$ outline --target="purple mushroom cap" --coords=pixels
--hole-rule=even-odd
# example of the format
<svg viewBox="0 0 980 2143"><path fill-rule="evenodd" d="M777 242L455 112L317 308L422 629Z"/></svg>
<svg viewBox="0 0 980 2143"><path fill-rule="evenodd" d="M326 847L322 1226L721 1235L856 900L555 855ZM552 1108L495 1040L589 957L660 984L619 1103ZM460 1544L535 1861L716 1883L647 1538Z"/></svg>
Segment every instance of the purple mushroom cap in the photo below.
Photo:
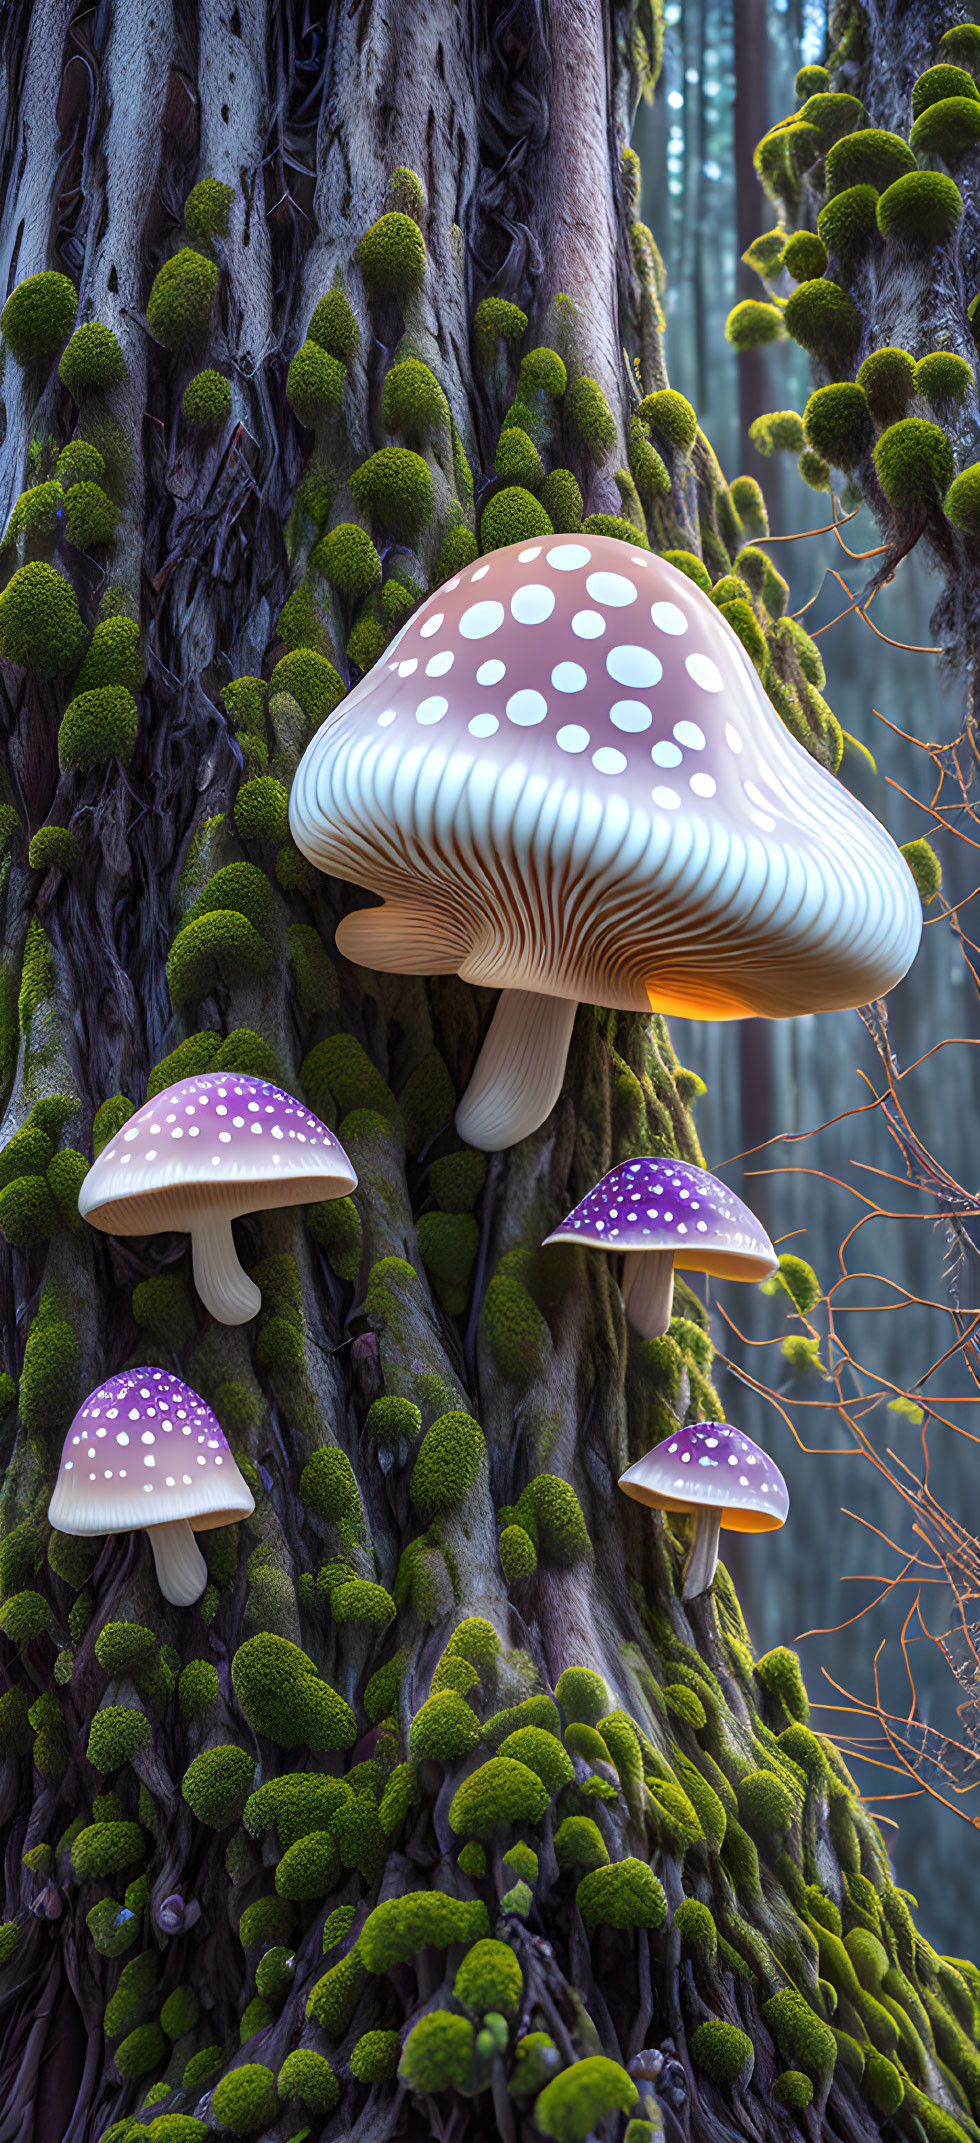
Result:
<svg viewBox="0 0 980 2143"><path fill-rule="evenodd" d="M716 1511L722 1528L743 1532L776 1530L786 1522L790 1499L784 1478L773 1460L741 1431L726 1423L702 1422L679 1429L636 1462L620 1477L619 1486L632 1498L659 1509L678 1512Z"/></svg>
<svg viewBox="0 0 980 2143"><path fill-rule="evenodd" d="M574 1242L614 1252L671 1253L674 1266L741 1280L760 1280L778 1268L778 1258L761 1224L737 1195L707 1171L682 1161L644 1157L627 1161L609 1171L546 1240L548 1244Z"/></svg>
<svg viewBox="0 0 980 2143"><path fill-rule="evenodd" d="M196 1531L207 1530L249 1515L255 1505L214 1413L197 1393L168 1371L144 1367L116 1375L88 1396L67 1432L59 1475L47 1515L54 1528L69 1533L107 1533L185 1521Z"/></svg>

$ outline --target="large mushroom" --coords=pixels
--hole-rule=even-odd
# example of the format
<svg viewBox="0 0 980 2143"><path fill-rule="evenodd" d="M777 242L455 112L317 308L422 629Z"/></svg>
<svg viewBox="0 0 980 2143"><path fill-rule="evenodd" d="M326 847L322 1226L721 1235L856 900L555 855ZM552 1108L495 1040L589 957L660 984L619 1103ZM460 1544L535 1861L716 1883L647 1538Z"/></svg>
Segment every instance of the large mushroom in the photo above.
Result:
<svg viewBox="0 0 980 2143"><path fill-rule="evenodd" d="M778 1257L760 1223L735 1193L705 1170L679 1160L644 1157L629 1160L610 1170L547 1238L544 1244L575 1243L623 1256L622 1294L629 1321L644 1339L666 1332L671 1317L674 1267L742 1281L758 1281L778 1269Z"/></svg>
<svg viewBox="0 0 980 2143"><path fill-rule="evenodd" d="M700 589L663 559L614 539L590 535L506 546L450 580L429 597L307 747L291 789L290 822L297 845L320 870L373 889L385 903L342 918L336 944L353 963L404 973L452 973L503 992L456 1122L462 1137L490 1151L511 1145L542 1122L559 1094L577 1003L725 1018L754 1014L777 1017L860 1004L883 993L905 973L918 945L922 914L910 870L885 830L786 730L732 627Z"/></svg>
<svg viewBox="0 0 980 2143"><path fill-rule="evenodd" d="M663 1511L694 1515L694 1535L685 1572L683 1599L690 1600L711 1588L718 1562L720 1528L741 1532L760 1532L780 1529L788 1516L789 1496L785 1481L774 1461L744 1433L725 1423L707 1422L682 1427L638 1460L620 1477L619 1486L631 1498Z"/></svg>
<svg viewBox="0 0 980 2143"><path fill-rule="evenodd" d="M176 1376L157 1368L137 1368L113 1377L87 1397L68 1431L47 1518L56 1530L70 1534L100 1534L142 1529L148 1534L161 1593L174 1606L189 1606L204 1593L208 1571L193 1534L239 1521L253 1512L253 1497L237 1466L216 1417L202 1398Z"/></svg>
<svg viewBox="0 0 980 2143"><path fill-rule="evenodd" d="M298 1100L267 1080L232 1073L199 1075L170 1086L139 1109L105 1147L82 1182L78 1211L97 1228L120 1235L143 1235L169 1229L190 1231L195 1287L214 1319L226 1325L243 1324L261 1307L261 1293L239 1264L231 1220L259 1208L282 1207L345 1196L356 1187L356 1175L337 1137Z"/></svg>

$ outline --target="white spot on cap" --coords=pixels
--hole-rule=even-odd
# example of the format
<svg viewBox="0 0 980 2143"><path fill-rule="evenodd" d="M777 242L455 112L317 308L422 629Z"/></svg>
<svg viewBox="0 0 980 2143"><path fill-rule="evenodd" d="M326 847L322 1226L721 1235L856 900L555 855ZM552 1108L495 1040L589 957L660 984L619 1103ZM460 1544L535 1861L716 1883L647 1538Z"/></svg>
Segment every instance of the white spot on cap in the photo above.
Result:
<svg viewBox="0 0 980 2143"><path fill-rule="evenodd" d="M596 572L589 576L586 583L587 591L592 600L609 608L626 607L637 600L637 591L633 583L620 574L605 572Z"/></svg>
<svg viewBox="0 0 980 2143"><path fill-rule="evenodd" d="M444 612L438 611L427 617L420 627L420 637L429 638L435 634L444 621Z"/></svg>
<svg viewBox="0 0 980 2143"><path fill-rule="evenodd" d="M554 546L547 552L546 561L549 566L560 571L570 571L583 568L591 562L591 551L582 544L568 543Z"/></svg>
<svg viewBox="0 0 980 2143"><path fill-rule="evenodd" d="M398 664L398 675L403 678L412 675L418 667L418 663L417 658L412 657L403 661Z"/></svg>
<svg viewBox="0 0 980 2143"><path fill-rule="evenodd" d="M553 591L543 584L530 583L516 591L511 601L511 614L517 623L535 625L548 621L555 607L555 596Z"/></svg>
<svg viewBox="0 0 980 2143"><path fill-rule="evenodd" d="M725 738L729 748L735 755L740 754L743 748L743 741L740 733L732 724L728 723L725 726Z"/></svg>
<svg viewBox="0 0 980 2143"><path fill-rule="evenodd" d="M542 545L535 545L522 549L518 554L518 562L523 563L533 562L540 556ZM485 572L489 569L485 565L480 571ZM474 574L473 579L479 576Z"/></svg>
<svg viewBox="0 0 980 2143"><path fill-rule="evenodd" d="M486 738L494 735L499 727L499 721L496 715L489 712L483 712L473 717L468 724L470 734L478 738Z"/></svg>
<svg viewBox="0 0 980 2143"><path fill-rule="evenodd" d="M653 604L651 612L652 621L660 630L672 636L679 636L687 630L687 619L678 606L669 601L658 601Z"/></svg>
<svg viewBox="0 0 980 2143"><path fill-rule="evenodd" d="M705 743L705 735L698 725L688 721L679 721L674 725L673 733L680 744L696 750L703 750Z"/></svg>
<svg viewBox="0 0 980 2143"><path fill-rule="evenodd" d="M592 762L597 771L605 775L616 775L625 771L627 764L627 756L616 748L605 746L600 748L593 754Z"/></svg>
<svg viewBox="0 0 980 2143"><path fill-rule="evenodd" d="M455 659L452 651L446 650L433 656L425 665L425 675L432 677L439 677L446 674L452 667Z"/></svg>
<svg viewBox="0 0 980 2143"><path fill-rule="evenodd" d="M385 728L389 727L397 718L397 711L392 708L386 708L378 715L378 726Z"/></svg>
<svg viewBox="0 0 980 2143"><path fill-rule="evenodd" d="M590 740L590 732L580 725L568 724L557 729L556 742L562 751L574 754L580 753L588 747Z"/></svg>
<svg viewBox="0 0 980 2143"><path fill-rule="evenodd" d="M694 683L707 692L716 693L724 689L722 676L717 666L711 658L701 653L695 653L685 657L685 668Z"/></svg>
<svg viewBox="0 0 980 2143"><path fill-rule="evenodd" d="M587 640L598 639L606 630L606 622L599 612L585 609L574 614L572 621L572 630L576 637Z"/></svg>
<svg viewBox="0 0 980 2143"><path fill-rule="evenodd" d="M564 693L574 693L584 689L588 681L586 669L574 662L567 661L556 664L551 673L551 682L555 689Z"/></svg>
<svg viewBox="0 0 980 2143"><path fill-rule="evenodd" d="M680 765L683 759L683 753L677 745L665 739L657 742L651 749L651 757L655 765L665 768L671 768Z"/></svg>
<svg viewBox="0 0 980 2143"><path fill-rule="evenodd" d="M606 668L609 675L618 683L627 687L643 690L649 689L659 682L663 674L662 664L652 651L636 644L622 644L610 650L606 658Z"/></svg>
<svg viewBox="0 0 980 2143"><path fill-rule="evenodd" d="M713 777L700 771L691 777L690 784L693 793L704 798L711 798L716 792L716 783Z"/></svg>
<svg viewBox="0 0 980 2143"><path fill-rule="evenodd" d="M610 719L614 726L622 732L634 734L641 733L650 727L653 719L651 711L643 702L627 699L615 702L610 709Z"/></svg>
<svg viewBox="0 0 980 2143"><path fill-rule="evenodd" d="M484 563L475 570L470 576L470 583L479 582L486 576L490 569L489 564ZM454 580L445 584L448 591L454 589L458 584L458 577Z"/></svg>
<svg viewBox="0 0 980 2143"><path fill-rule="evenodd" d="M542 694L530 688L524 688L511 695L506 702L506 711L508 719L517 726L528 727L538 725L547 715L547 703Z"/></svg>
<svg viewBox="0 0 980 2143"><path fill-rule="evenodd" d="M675 791L665 786L658 786L653 789L651 793L653 801L659 808L672 811L678 809L680 804L680 797Z"/></svg>
<svg viewBox="0 0 980 2143"><path fill-rule="evenodd" d="M485 600L470 606L463 614L459 622L459 631L463 638L469 640L480 640L497 631L503 622L504 616L503 606L497 601Z"/></svg>
<svg viewBox="0 0 980 2143"><path fill-rule="evenodd" d="M448 700L444 697L436 695L425 698L416 708L416 721L423 725L431 725L441 720L448 710Z"/></svg>
<svg viewBox="0 0 980 2143"><path fill-rule="evenodd" d="M484 687L490 687L500 682L506 674L506 665L498 658L491 658L480 665L476 672L477 683Z"/></svg>

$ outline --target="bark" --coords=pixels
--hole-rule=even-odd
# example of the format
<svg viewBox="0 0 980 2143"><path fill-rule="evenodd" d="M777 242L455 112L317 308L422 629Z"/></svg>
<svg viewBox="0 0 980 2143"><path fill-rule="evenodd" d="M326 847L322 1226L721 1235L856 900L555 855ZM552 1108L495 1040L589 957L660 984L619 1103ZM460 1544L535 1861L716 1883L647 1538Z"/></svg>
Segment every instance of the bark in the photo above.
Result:
<svg viewBox="0 0 980 2143"><path fill-rule="evenodd" d="M299 2044L330 2056L340 2084L336 2130L368 2143L391 2136L531 2135L534 2101L506 2091L514 2050L456 2091L356 2083L348 2056L368 2028L407 2030L427 2007L450 2005L460 1946L372 1978L337 2040L305 2017L320 1972L325 1914L352 1903L355 1936L377 1900L431 1887L482 1900L522 1967L521 2029L548 2032L562 2064L600 2052L620 2062L661 2046L650 2102L671 2138L792 2136L770 2089L784 2066L761 2016L765 1998L793 1977L819 2009L813 1944L792 1901L800 1882L765 1838L763 1886L697 1842L687 1855L625 1754L593 1772L608 1798L580 1795L614 1859L638 1855L659 1873L671 1911L687 1893L709 1902L730 1949L695 1976L675 1931L587 1929L553 1850L554 1810L530 1834L541 1865L528 1920L499 1899L512 1886L497 1839L485 1882L461 1874L448 1810L467 1763L419 1767L411 1809L362 1868L294 1915L287 1989L237 2044L259 1953L238 1939L242 1910L272 1890L275 1843L197 1821L180 1784L199 1751L232 1741L255 1759L255 1778L406 1758L408 1730L451 1633L465 1616L487 1617L504 1648L477 1693L480 1717L554 1684L571 1663L595 1669L662 1762L715 1749L733 1777L762 1764L788 1714L754 1677L732 1596L681 1603L684 1541L616 1494L617 1476L647 1443L716 1398L693 1358L630 1347L616 1276L602 1260L537 1244L604 1170L632 1151L699 1153L665 1026L579 1008L563 1094L541 1131L489 1161L472 1276L425 1268L417 1223L433 1210L432 1163L459 1148L451 1121L494 1007L451 975L421 981L333 963L314 1010L290 970L287 925L314 928L326 953L355 894L334 883L283 891L274 846L238 838L232 813L244 766L220 688L275 667L281 606L304 572L314 532L292 509L315 449L335 472L334 522L356 517L348 477L384 440L380 385L396 356L422 357L441 381L482 505L518 366L476 361L474 313L490 292L524 308L530 349L560 336L570 374L595 378L616 417L617 450L598 465L556 414L547 458L576 470L588 511L622 511L615 477L636 395L663 383L656 296L630 221L620 165L653 13L606 0L326 8L104 1L88 10L13 0L4 27L0 242L6 289L48 267L73 274L85 316L115 329L129 370L109 404L133 457L108 569L59 543L89 626L109 576L139 608L147 669L131 766L57 773L55 732L69 690L0 664L7 791L20 820L2 885L7 1140L42 1096L71 1097L62 1139L89 1155L94 1110L117 1091L140 1104L152 1069L188 1035L258 1035L297 1094L310 1049L337 1032L354 1039L387 1085L332 1099L359 1178L360 1272L341 1278L297 1211L256 1215L235 1228L239 1255L265 1292L284 1287L301 1356L275 1357L268 1325L216 1329L193 1293L186 1237L112 1238L70 1224L0 1260L6 1368L21 1381L20 1410L3 1417L4 1594L40 1593L49 1629L19 1641L0 1623L5 1684L40 1709L31 1733L9 1729L0 1780L6 1951L0 1979L0 2143L92 2143L161 2084L152 2111L210 2114L210 2085L182 2083L188 2059L207 2045L276 2073ZM227 1537L201 1535L214 1579L201 1611L162 1603L145 1538L112 1535L74 1587L51 1566L45 1510L73 1407L110 1372L155 1358L212 1399L256 1491L256 1515ZM272 975L218 984L174 1010L165 965L183 914L217 867L244 858L265 868L274 898ZM349 1757L291 1750L252 1728L236 1696L231 1664L241 1641L266 1629L294 1641L356 1709L359 1740ZM180 243L185 195L205 175L233 187L228 236L215 239L220 289L205 350L173 357L154 340L145 313L154 274ZM147 1951L158 1968L140 2023L189 1982L201 2019L137 2077L122 2075L102 2023L121 1965L94 1941L88 1916L109 1896L140 1923L122 1964ZM465 1494L425 1529L410 1499L417 1443L379 1448L364 1423L381 1394L418 1401L424 1424L457 1407L480 1421L487 1449ZM361 326L340 424L315 443L287 404L287 366L337 270ZM399 165L423 180L427 279L404 303L370 301L353 259ZM27 481L31 440L66 442L78 414L55 374L34 382L6 358L0 479L3 520ZM535 1574L506 1585L494 1516L544 1473L575 1488L590 1545L542 1530ZM839 1855L888 1888L881 1843L838 1771L832 1844L821 1790L806 1796L813 1840L795 1854L804 1878L845 1899ZM147 1836L147 1897L75 1875L67 1832L109 1791ZM437 510L412 546L381 541L385 563L430 586L450 509L474 516L446 436L427 446ZM649 530L661 545L716 532L724 479L703 444ZM393 1631L333 1620L313 1574L339 1552L399 1601ZM348 1455L364 1512L360 1532L326 1523L299 1491L303 1463L323 1443ZM736 2024L753 2040L755 2073L730 2097L696 2072L688 2041L706 2016ZM107 1702L147 1712L151 1744L108 1778L86 1760L92 1716ZM78 1344L77 1380L31 1408L24 1348L45 1338L53 1304ZM205 362L230 376L233 420L210 444L192 441L178 413L187 378ZM884 2123L840 2069L818 2113L822 2136L867 2143ZM159 1646L150 1668L108 1680L94 1649L100 1630L118 1620L147 1626ZM667 1711L662 1690L698 1658L719 1678L703 1730ZM304 740L296 709L274 695L268 711L271 770L288 783ZM31 873L25 842L46 820L73 830L80 852L71 870ZM31 921L43 923L51 972L19 1030L14 1009ZM367 1678L399 1649L406 1667L391 1727L362 1709ZM217 1696L203 1715L185 1718L172 1679L195 1658L217 1668ZM182 1283L163 1327L138 1324L133 1290L161 1276ZM349 615L321 585L323 642L350 682ZM934 2069L929 2089L952 2109L952 2088ZM678 1287L674 1311L696 1319L698 1304ZM402 1551L425 1536L414 1575Z"/></svg>

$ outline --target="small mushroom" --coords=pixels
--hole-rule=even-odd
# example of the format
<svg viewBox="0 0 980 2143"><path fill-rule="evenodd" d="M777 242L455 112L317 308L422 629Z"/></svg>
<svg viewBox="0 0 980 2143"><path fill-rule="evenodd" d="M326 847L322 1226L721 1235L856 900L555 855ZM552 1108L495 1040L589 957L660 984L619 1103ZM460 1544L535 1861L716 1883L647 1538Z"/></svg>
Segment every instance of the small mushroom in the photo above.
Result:
<svg viewBox="0 0 980 2143"><path fill-rule="evenodd" d="M193 1898L187 1905L180 1893L173 1893L164 1898L156 1908L155 1915L157 1924L162 1932L172 1935L185 1931L197 1923L200 1916L200 1904Z"/></svg>
<svg viewBox="0 0 980 2143"><path fill-rule="evenodd" d="M695 1518L694 1536L685 1573L683 1599L692 1599L711 1588L718 1562L720 1528L741 1532L760 1532L780 1529L788 1516L789 1498L785 1480L773 1460L742 1432L725 1423L703 1422L681 1428L633 1464L619 1479L619 1486L631 1498L663 1511L692 1514Z"/></svg>
<svg viewBox="0 0 980 2143"><path fill-rule="evenodd" d="M666 1332L670 1321L675 1267L743 1281L758 1281L779 1268L777 1254L757 1219L735 1193L705 1170L681 1161L646 1157L630 1160L609 1171L545 1241L546 1245L569 1242L624 1255L622 1293L629 1320L645 1339Z"/></svg>
<svg viewBox="0 0 980 2143"><path fill-rule="evenodd" d="M31 1904L31 1910L34 1916L52 1921L60 1917L63 1910L63 1901L61 1892L55 1883L49 1880Z"/></svg>
<svg viewBox="0 0 980 2143"><path fill-rule="evenodd" d="M47 1518L56 1530L70 1534L99 1534L135 1530L147 1532L162 1594L174 1606L188 1606L202 1596L207 1582L207 1568L193 1534L239 1521L254 1510L253 1497L236 1464L215 1415L199 1395L171 1373L155 1368L138 1368L113 1377L87 1397L68 1431Z"/></svg>
<svg viewBox="0 0 980 2143"><path fill-rule="evenodd" d="M787 1016L861 1004L884 993L909 967L921 936L921 908L907 863L883 827L785 728L731 624L700 589L660 556L591 533L504 546L447 581L417 611L308 745L291 788L290 823L297 845L319 870L371 889L384 904L345 915L335 932L338 948L353 963L400 973L450 974L503 992L455 1123L464 1139L490 1151L510 1146L542 1123L559 1095L577 1003L715 1018Z"/></svg>
<svg viewBox="0 0 980 2143"><path fill-rule="evenodd" d="M299 1100L266 1080L235 1074L204 1074L178 1082L146 1103L117 1132L86 1174L79 1196L79 1213L102 1231L123 1235L144 1235L170 1229L190 1231L195 1286L216 1321L234 1326L253 1318L261 1305L261 1293L240 1266L233 1238L231 1220L257 1209L289 1206L348 1195L356 1186L356 1175L338 1139Z"/></svg>

